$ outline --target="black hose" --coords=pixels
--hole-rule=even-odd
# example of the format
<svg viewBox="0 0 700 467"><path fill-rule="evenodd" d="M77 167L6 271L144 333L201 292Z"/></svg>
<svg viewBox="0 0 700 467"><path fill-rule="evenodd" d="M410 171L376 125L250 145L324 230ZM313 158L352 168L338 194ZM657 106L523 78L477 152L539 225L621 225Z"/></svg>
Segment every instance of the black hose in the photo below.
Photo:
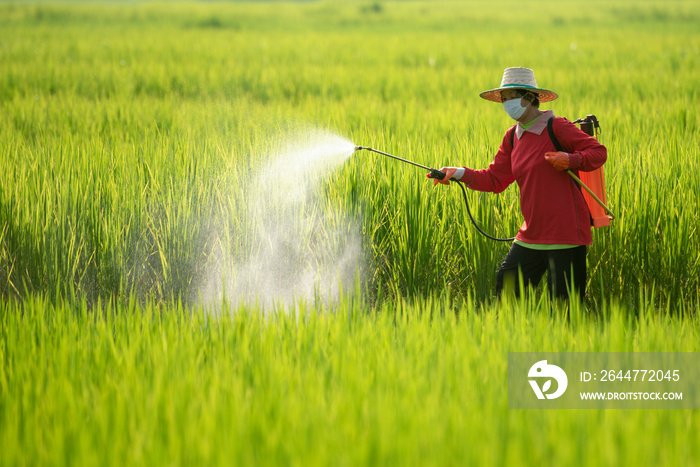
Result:
<svg viewBox="0 0 700 467"><path fill-rule="evenodd" d="M479 233L492 240L505 242L508 241L513 241L516 237L504 238L498 238L490 235L486 233L479 227L470 210L466 192L465 188L461 182L454 180L451 181L455 182L461 188L466 209L470 219L472 223Z"/></svg>

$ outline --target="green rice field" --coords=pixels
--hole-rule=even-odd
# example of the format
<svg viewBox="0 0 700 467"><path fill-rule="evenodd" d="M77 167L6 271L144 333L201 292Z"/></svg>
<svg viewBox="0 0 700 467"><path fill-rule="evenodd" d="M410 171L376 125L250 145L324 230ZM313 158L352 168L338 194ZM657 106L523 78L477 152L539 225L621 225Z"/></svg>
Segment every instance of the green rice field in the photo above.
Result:
<svg viewBox="0 0 700 467"><path fill-rule="evenodd" d="M508 352L698 352L700 348L700 178L695 170L700 159L700 3L689 0L537 1L328 1L298 2L186 2L92 1L0 2L0 465L700 465L700 417L697 410L519 410L508 407ZM495 272L510 246L480 237L467 218L458 187L434 186L421 169L366 151L353 151L355 145L369 146L429 166L488 167L512 121L499 105L481 99L478 93L498 86L505 67L532 67L540 86L557 92L560 98L541 107L572 120L594 113L601 123L609 206L616 216L610 227L595 229L588 253L587 295L584 303L553 303L542 286L520 301L495 299ZM522 222L516 185L500 194L468 192L470 207L484 230L501 237L513 236Z"/></svg>

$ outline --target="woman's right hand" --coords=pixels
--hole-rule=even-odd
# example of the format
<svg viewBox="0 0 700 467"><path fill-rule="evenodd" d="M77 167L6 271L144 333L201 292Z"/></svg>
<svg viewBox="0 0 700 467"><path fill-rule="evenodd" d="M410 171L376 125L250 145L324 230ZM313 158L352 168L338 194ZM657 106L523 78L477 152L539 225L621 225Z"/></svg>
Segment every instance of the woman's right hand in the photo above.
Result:
<svg viewBox="0 0 700 467"><path fill-rule="evenodd" d="M434 185L440 184L449 185L451 180L459 181L462 177L464 175L465 171L463 167L443 167L439 170L444 173L445 177L441 180L432 177L430 173L426 174L427 178L433 178Z"/></svg>

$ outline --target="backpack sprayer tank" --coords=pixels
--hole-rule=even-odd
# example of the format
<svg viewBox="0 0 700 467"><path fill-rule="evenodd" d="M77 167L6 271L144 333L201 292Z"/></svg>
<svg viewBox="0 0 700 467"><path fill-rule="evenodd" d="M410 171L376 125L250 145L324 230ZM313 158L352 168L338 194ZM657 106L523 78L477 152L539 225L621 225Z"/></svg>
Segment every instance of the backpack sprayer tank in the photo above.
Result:
<svg viewBox="0 0 700 467"><path fill-rule="evenodd" d="M604 170L602 166L592 171L579 173L580 180L577 180L584 189L582 194L590 212L592 223L594 227L600 227L609 226L611 221L614 217L613 213L606 206L607 202L605 189ZM573 122L579 124L582 131L586 133L590 136L596 138L600 132L600 125L595 115L587 115L586 119L579 119ZM571 171L568 171L572 177L577 178Z"/></svg>

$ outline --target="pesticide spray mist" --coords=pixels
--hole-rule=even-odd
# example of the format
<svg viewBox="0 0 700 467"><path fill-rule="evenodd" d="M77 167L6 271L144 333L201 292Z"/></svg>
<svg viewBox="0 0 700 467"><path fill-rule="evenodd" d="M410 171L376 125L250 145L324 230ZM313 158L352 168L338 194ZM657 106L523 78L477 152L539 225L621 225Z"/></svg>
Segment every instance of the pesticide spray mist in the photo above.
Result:
<svg viewBox="0 0 700 467"><path fill-rule="evenodd" d="M341 289L352 289L360 271L361 245L359 219L330 206L322 192L323 181L332 176L353 153L355 148L353 143L330 132L314 129L280 135L266 150L275 153L265 157L241 188L245 194L245 209L235 214L243 225L244 238L234 239L239 248L233 248L219 236L215 253L217 260L207 275L205 287L200 291L207 301L216 303L223 298L236 305L241 303L262 305L267 310L281 305L289 308L300 300L313 301L318 300L331 301L337 298Z"/></svg>

